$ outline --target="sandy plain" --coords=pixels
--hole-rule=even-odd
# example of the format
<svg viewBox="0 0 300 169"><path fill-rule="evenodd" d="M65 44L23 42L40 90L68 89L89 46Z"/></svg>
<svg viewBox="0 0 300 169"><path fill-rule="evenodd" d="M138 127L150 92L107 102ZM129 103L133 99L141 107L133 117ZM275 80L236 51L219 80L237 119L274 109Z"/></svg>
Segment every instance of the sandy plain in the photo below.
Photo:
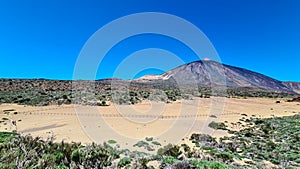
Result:
<svg viewBox="0 0 300 169"><path fill-rule="evenodd" d="M168 104L157 102L144 101L135 105L117 105L113 104L104 107L96 106L64 105L59 106L55 105L42 107L11 104L0 104L0 131L11 131L16 130L19 134L37 136L47 139L46 138L53 136L57 142L63 141L70 142L80 142L85 144L93 142L102 143L109 140L116 140L121 147L126 148L131 147L138 141L145 139L145 137L152 137L163 145L169 143L177 144L183 140L187 140L190 133L206 133L218 137L226 135L223 131L215 131L206 126L212 121L221 122L238 122L243 116L266 118L275 116L280 117L294 115L300 112L300 104L295 102L286 102L286 99L249 98L245 99L213 97L211 98L194 98L191 100L181 100ZM17 122L16 126L12 125L12 119ZM275 102L280 100L280 104Z"/></svg>

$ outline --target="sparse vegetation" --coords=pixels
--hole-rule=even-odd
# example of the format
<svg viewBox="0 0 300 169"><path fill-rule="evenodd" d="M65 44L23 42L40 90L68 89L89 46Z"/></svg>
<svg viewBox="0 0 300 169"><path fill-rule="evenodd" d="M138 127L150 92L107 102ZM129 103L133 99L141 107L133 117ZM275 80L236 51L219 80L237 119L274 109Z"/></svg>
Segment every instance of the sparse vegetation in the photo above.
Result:
<svg viewBox="0 0 300 169"><path fill-rule="evenodd" d="M226 125L223 123L219 123L212 121L211 124L210 122L208 126L211 128L216 129L226 130Z"/></svg>
<svg viewBox="0 0 300 169"><path fill-rule="evenodd" d="M147 168L153 168L147 164L152 161L156 161L161 168L167 167L176 168L231 168L266 168L271 166L264 161L269 161L273 165L282 168L296 168L300 166L299 146L300 140L300 115L278 118L260 119L251 117L245 121L245 128L239 131L234 131L227 128L233 135L229 137L221 137L219 141L209 135L195 133L191 135L190 139L195 146L190 148L187 144L177 145L168 144L157 151L157 155L153 155L136 151L122 150L105 143L102 145L93 144L87 145L82 145L79 143L55 143L50 139L46 141L28 136L21 136L15 133L10 133L4 132L0 133L0 168L17 168L21 166L27 168L78 168L82 167L97 168L109 167L128 168ZM149 146L149 142L141 141L134 146L140 147ZM152 139L148 138L147 140L156 145ZM243 160L245 164L241 163L236 163ZM110 144L115 141L110 139Z"/></svg>
<svg viewBox="0 0 300 169"><path fill-rule="evenodd" d="M153 146L154 145L161 146L161 144L160 143L156 141L152 141Z"/></svg>
<svg viewBox="0 0 300 169"><path fill-rule="evenodd" d="M215 115L210 115L211 118L217 118L217 116Z"/></svg>
<svg viewBox="0 0 300 169"><path fill-rule="evenodd" d="M118 164L118 168L124 167L130 164L132 160L132 159L128 157L123 157L125 158L122 158Z"/></svg>
<svg viewBox="0 0 300 169"><path fill-rule="evenodd" d="M5 121L10 120L8 118L4 117L3 116L2 120Z"/></svg>
<svg viewBox="0 0 300 169"><path fill-rule="evenodd" d="M0 143L5 143L9 141L15 137L16 133L6 132L0 132Z"/></svg>
<svg viewBox="0 0 300 169"><path fill-rule="evenodd" d="M140 141L138 142L133 146L141 147L148 146L150 144L144 141Z"/></svg>
<svg viewBox="0 0 300 169"><path fill-rule="evenodd" d="M116 144L118 142L114 140L108 140L107 142L110 144Z"/></svg>
<svg viewBox="0 0 300 169"><path fill-rule="evenodd" d="M209 98L212 96L232 97L239 98L255 97L278 98L289 98L289 101L296 101L299 96L296 94L280 93L273 92L261 89L247 88L232 88L224 89L201 87L197 89L191 88L188 86L182 86L179 88L176 83L165 81L160 81L145 83L127 82L123 81L112 83L105 81L61 81L37 79L35 80L22 80L0 79L0 85L4 89L0 89L0 103L15 103L24 105L41 106L46 106L52 104L57 104L57 105L74 103L78 104L98 106L108 106L110 101L119 104L136 104L144 100L160 101L168 103L178 100L183 99L189 100L193 97ZM9 82L12 85L8 85Z"/></svg>
<svg viewBox="0 0 300 169"><path fill-rule="evenodd" d="M153 141L153 137L146 137L145 140L149 142Z"/></svg>
<svg viewBox="0 0 300 169"><path fill-rule="evenodd" d="M102 145L98 145L94 144L84 146L79 143L54 143L50 140L46 141L46 142L38 138L33 138L29 136L24 137L17 135L5 133L1 133L2 144L0 144L0 168L44 168L48 167L55 168L102 168L110 165L114 159L119 158L121 151L118 150L106 144Z"/></svg>

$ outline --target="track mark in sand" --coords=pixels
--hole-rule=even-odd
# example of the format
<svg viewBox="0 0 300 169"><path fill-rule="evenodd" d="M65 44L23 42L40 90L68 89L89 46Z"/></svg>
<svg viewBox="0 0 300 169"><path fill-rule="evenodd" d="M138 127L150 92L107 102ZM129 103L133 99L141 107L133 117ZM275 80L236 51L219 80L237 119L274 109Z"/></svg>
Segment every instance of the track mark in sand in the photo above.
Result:
<svg viewBox="0 0 300 169"><path fill-rule="evenodd" d="M67 109L71 109L72 108L73 109L75 107L57 107L55 108L51 108L39 109L28 111L23 111L17 112L23 114L30 113L41 112L45 111L58 110Z"/></svg>
<svg viewBox="0 0 300 169"><path fill-rule="evenodd" d="M153 115L148 115L126 114L122 114L97 113L84 113L78 114L71 112L73 113L61 113L49 112L45 112L48 110L44 109L43 110L37 111L38 110L32 111L19 112L20 114L31 115L31 116L38 115L58 116L81 116L96 117L115 118L136 118L140 119L155 118L163 120L164 119L186 119L190 118L207 117L211 115L209 114L190 114L175 116L177 115L157 115L159 116ZM239 115L242 113L230 112L224 112L219 116L232 116ZM50 110L56 110L54 109L47 109Z"/></svg>

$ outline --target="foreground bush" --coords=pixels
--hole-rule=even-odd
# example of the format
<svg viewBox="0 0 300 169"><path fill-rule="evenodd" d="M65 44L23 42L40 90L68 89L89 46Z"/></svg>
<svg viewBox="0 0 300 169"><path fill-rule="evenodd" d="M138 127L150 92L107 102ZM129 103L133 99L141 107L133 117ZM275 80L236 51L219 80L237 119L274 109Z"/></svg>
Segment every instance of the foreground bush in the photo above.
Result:
<svg viewBox="0 0 300 169"><path fill-rule="evenodd" d="M84 146L78 143L54 143L51 141L44 141L38 138L33 138L29 136L24 137L17 135L9 141L0 144L0 168L44 168L48 167L55 168L90 168L102 168L111 165L112 160L119 158L120 151L113 148L106 144L102 145L98 145L94 144Z"/></svg>

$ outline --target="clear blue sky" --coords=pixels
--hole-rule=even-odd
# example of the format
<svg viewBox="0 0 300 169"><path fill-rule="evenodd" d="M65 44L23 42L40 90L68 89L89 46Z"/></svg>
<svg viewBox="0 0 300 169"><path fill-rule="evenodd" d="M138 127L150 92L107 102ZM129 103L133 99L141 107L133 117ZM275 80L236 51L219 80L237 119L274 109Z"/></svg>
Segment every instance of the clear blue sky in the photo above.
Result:
<svg viewBox="0 0 300 169"><path fill-rule="evenodd" d="M26 0L2 0L0 4L0 78L38 78L61 79L72 79L74 66L81 49L90 36L100 28L111 21L126 15L139 12L162 12L176 15L189 21L201 29L214 45L223 63L248 69L262 73L282 81L300 81L300 1L296 0L243 0L192 0L114 0ZM190 62L197 59L187 47L172 39L153 35L131 37L121 42L105 57L98 72L97 78L111 77L116 67L125 56L133 52L147 48L160 48L176 54L185 62ZM161 73L156 69L137 72L139 76L148 73ZM128 78L125 73L121 78Z"/></svg>

